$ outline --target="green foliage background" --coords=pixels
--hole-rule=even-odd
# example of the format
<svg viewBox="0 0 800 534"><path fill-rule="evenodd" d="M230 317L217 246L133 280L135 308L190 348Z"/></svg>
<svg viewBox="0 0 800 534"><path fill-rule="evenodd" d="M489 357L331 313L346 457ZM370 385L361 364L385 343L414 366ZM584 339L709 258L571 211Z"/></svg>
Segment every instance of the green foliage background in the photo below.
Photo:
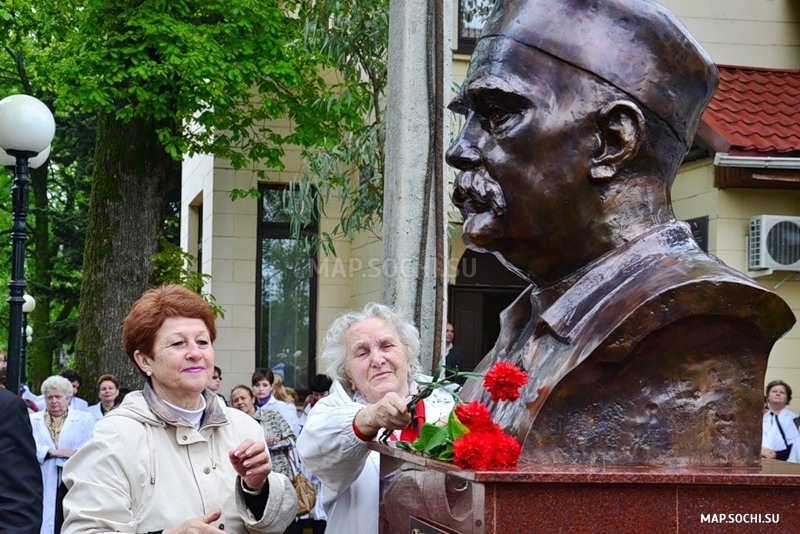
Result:
<svg viewBox="0 0 800 534"><path fill-rule="evenodd" d="M190 154L207 153L230 160L234 168L281 169L285 146L301 146L306 164L296 182L309 196L293 209L300 226L307 208L320 210L335 194L344 208L340 226L320 239L331 246L337 232L350 237L380 221L383 185L383 126L381 100L385 86L388 31L388 1L345 3L332 0L171 0L78 0L0 0L0 28L6 43L0 58L0 95L24 92L44 100L56 113L57 132L50 165L32 178L31 234L26 271L30 292L38 301L32 318L35 334L29 353L34 384L60 368L59 354L72 354L75 338L80 340L75 362L89 385L100 370L129 366L109 325L118 323L142 287L124 287L129 278L109 261L104 276L117 282L98 286L85 267L118 255L122 239L108 240L105 229L115 227L115 220L91 220L105 204L104 218L119 212L119 220L160 209L167 219L175 214L163 206L139 205L104 185L109 179L148 183L147 172L174 177L174 163L165 167L149 145L140 144L148 127L173 163ZM202 272L193 279L185 268L193 260L178 249L166 219L152 240L160 241L155 255L145 254L152 282L178 280L198 288L204 284ZM8 245L0 248L0 284L8 275ZM113 176L113 158L142 162L124 168L124 174ZM1 181L0 205L9 206L10 186ZM79 302L91 304L91 314L78 321ZM1 228L10 228L10 208L0 212ZM292 121L289 130L272 127L280 118ZM0 304L0 321L7 317L7 305ZM95 138L98 125L103 125L101 138ZM107 201L115 206L109 215Z"/></svg>

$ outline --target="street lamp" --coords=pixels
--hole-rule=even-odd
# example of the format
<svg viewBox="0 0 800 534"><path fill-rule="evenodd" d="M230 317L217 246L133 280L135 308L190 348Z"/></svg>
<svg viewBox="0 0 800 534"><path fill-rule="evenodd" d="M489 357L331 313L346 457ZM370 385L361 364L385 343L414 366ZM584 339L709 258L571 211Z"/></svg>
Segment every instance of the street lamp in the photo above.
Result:
<svg viewBox="0 0 800 534"><path fill-rule="evenodd" d="M27 378L26 374L27 368L27 346L32 341L33 329L28 323L28 315L35 310L36 304L35 299L30 295L26 293L23 296L24 302L22 306L23 318L23 335L20 362L20 383L24 384L27 383Z"/></svg>
<svg viewBox="0 0 800 534"><path fill-rule="evenodd" d="M51 144L47 148L34 157L29 159L28 165L29 169L37 169L48 160L51 152ZM13 175L16 165L16 158L3 150L0 150L0 164L7 168Z"/></svg>
<svg viewBox="0 0 800 534"><path fill-rule="evenodd" d="M26 217L28 212L29 160L46 150L50 145L55 133L55 123L54 118L48 107L39 100L28 95L19 94L6 97L0 101L0 148L16 159L12 189L12 201L13 221L11 233L12 254L11 259L12 265L8 302L10 306L9 337L7 377L7 388L15 392L19 390L22 349L22 322L25 286L24 275L25 245L27 237Z"/></svg>

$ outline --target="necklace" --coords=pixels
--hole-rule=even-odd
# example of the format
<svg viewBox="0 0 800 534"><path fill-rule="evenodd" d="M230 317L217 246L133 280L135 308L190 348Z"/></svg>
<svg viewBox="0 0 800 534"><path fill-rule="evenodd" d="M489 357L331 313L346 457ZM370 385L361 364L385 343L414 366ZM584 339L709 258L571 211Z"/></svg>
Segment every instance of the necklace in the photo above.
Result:
<svg viewBox="0 0 800 534"><path fill-rule="evenodd" d="M68 413L68 408L62 416L55 418L48 412L45 413L45 422L55 446L58 447L58 441L63 425Z"/></svg>

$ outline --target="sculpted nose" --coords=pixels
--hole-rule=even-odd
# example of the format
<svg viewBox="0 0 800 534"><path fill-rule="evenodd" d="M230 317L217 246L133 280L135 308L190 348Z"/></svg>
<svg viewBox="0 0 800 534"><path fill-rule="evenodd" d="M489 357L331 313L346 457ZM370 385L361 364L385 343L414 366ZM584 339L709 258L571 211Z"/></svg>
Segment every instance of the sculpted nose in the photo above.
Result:
<svg viewBox="0 0 800 534"><path fill-rule="evenodd" d="M470 144L462 136L446 151L446 160L449 165L460 170L466 170L474 168L478 166L480 162L480 156L478 150Z"/></svg>
<svg viewBox="0 0 800 534"><path fill-rule="evenodd" d="M480 127L470 114L455 141L446 152L446 160L449 165L460 170L466 170L475 168L479 166L481 162L481 155L478 149L478 141L480 138Z"/></svg>

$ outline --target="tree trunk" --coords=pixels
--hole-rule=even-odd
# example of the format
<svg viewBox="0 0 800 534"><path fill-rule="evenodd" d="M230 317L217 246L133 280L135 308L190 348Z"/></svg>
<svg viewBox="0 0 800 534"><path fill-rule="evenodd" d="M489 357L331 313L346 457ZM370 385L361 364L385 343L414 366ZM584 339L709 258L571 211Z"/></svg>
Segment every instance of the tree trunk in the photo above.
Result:
<svg viewBox="0 0 800 534"><path fill-rule="evenodd" d="M83 375L86 386L93 385L97 377L106 372L119 377L121 387L137 389L142 385L141 376L125 353L121 341L122 323L131 306L153 282L151 258L156 251L166 206L166 193L175 168L174 162L166 153L155 132L156 127L152 122L136 119L123 123L110 115L98 119L94 169L84 256L79 318L76 345L76 367Z"/></svg>

